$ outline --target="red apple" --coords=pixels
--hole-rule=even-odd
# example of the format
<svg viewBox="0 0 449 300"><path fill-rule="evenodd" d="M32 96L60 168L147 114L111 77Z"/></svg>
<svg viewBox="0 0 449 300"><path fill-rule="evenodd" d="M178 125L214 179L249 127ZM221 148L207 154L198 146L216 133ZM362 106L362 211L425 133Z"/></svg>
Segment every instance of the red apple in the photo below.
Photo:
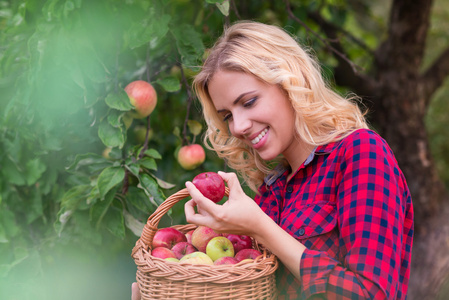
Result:
<svg viewBox="0 0 449 300"><path fill-rule="evenodd" d="M218 259L214 261L214 265L227 265L234 264L238 263L238 261L235 257L231 257L225 256L224 257L218 258Z"/></svg>
<svg viewBox="0 0 449 300"><path fill-rule="evenodd" d="M188 243L192 243L192 238L191 238L194 231L194 229L193 229L189 231L184 235L186 235L187 241Z"/></svg>
<svg viewBox="0 0 449 300"><path fill-rule="evenodd" d="M156 247L151 251L151 255L162 259L170 258L176 258L176 257L175 253L171 250L167 248L163 247Z"/></svg>
<svg viewBox="0 0 449 300"><path fill-rule="evenodd" d="M251 249L252 247L252 241L250 237L245 235L228 234L227 238L231 241L234 247L235 253L236 253L243 249Z"/></svg>
<svg viewBox="0 0 449 300"><path fill-rule="evenodd" d="M181 259L184 255L192 253L198 251L193 245L187 242L179 242L172 247L171 252L172 250L176 257L176 258Z"/></svg>
<svg viewBox="0 0 449 300"><path fill-rule="evenodd" d="M171 227L166 227L168 228L162 228L158 230L155 234L153 238L152 245L153 249L159 247L164 247L170 249L176 244L180 242L186 242L187 240L186 236L180 231L176 229Z"/></svg>
<svg viewBox="0 0 449 300"><path fill-rule="evenodd" d="M208 227L204 226L198 226L192 234L192 245L200 251L205 253L207 245L210 240L215 237L220 236L220 234L216 232L212 229Z"/></svg>
<svg viewBox="0 0 449 300"><path fill-rule="evenodd" d="M202 146L198 144L190 144L192 145L187 145L180 148L177 155L177 159L182 168L186 170L192 170L199 166L200 165L205 161L205 152Z"/></svg>
<svg viewBox="0 0 449 300"><path fill-rule="evenodd" d="M155 90L151 84L145 81L141 80L137 80L130 83L125 87L125 91L129 98L130 102L135 108L136 113L132 117L138 118L142 118L146 117L152 113L157 103L157 95Z"/></svg>
<svg viewBox="0 0 449 300"><path fill-rule="evenodd" d="M235 257L239 262L245 259L255 259L259 256L262 255L261 252L255 249L243 249L241 250L235 254Z"/></svg>
<svg viewBox="0 0 449 300"><path fill-rule="evenodd" d="M204 172L197 175L193 178L192 182L201 193L207 198L211 200L216 203L220 201L224 197L225 191L225 185L223 179L217 173L213 172Z"/></svg>
<svg viewBox="0 0 449 300"><path fill-rule="evenodd" d="M211 239L208 243L206 249L206 254L214 261L222 257L234 257L234 249L232 244L230 240L225 237L221 236L219 236Z"/></svg>

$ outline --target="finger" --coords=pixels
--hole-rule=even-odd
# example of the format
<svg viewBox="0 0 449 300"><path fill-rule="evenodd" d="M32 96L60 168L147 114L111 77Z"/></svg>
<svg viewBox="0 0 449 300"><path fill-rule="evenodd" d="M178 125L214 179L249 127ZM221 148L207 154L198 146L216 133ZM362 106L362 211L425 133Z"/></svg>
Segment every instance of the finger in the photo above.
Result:
<svg viewBox="0 0 449 300"><path fill-rule="evenodd" d="M220 171L218 171L218 173L227 184L230 190L242 190L241 186L236 174L232 172L227 173Z"/></svg>
<svg viewBox="0 0 449 300"><path fill-rule="evenodd" d="M214 211L213 210L217 205L209 199L203 196L201 193L195 186L192 182L188 181L186 183L186 187L193 200L195 201L199 209L204 209L208 212Z"/></svg>
<svg viewBox="0 0 449 300"><path fill-rule="evenodd" d="M138 285L137 282L133 282L132 285L132 298L130 299L135 300L141 300L140 290Z"/></svg>
<svg viewBox="0 0 449 300"><path fill-rule="evenodd" d="M195 215L197 213L195 212L196 202L194 200L190 200L185 203L185 214L187 219L188 219Z"/></svg>

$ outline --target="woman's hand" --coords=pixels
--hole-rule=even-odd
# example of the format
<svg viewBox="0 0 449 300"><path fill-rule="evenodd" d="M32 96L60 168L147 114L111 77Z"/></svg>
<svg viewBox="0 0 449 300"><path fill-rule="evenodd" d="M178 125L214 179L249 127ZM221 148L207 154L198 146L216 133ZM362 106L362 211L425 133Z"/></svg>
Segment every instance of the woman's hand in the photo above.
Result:
<svg viewBox="0 0 449 300"><path fill-rule="evenodd" d="M219 232L238 234L252 235L262 214L266 215L253 200L245 194L241 186L235 173L225 173L220 171L218 173L228 185L230 191L228 199L223 205L216 204L202 195L194 185L190 182L186 182L186 186L192 198L192 199L185 204L185 213L187 222L199 225L207 226ZM197 210L195 213L195 206Z"/></svg>

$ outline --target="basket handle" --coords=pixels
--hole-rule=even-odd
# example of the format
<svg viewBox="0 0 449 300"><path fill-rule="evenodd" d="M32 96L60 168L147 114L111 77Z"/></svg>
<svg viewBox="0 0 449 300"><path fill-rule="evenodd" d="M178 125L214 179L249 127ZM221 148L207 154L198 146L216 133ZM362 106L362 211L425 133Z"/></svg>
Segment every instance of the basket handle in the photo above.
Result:
<svg viewBox="0 0 449 300"><path fill-rule="evenodd" d="M140 240L140 245L147 249L147 250L151 248L152 243L154 236L158 229L158 224L161 219L175 204L184 199L190 195L186 187L168 197L153 213L148 219L146 224L145 224L140 238L136 246L136 248ZM225 196L229 196L229 188L225 186Z"/></svg>

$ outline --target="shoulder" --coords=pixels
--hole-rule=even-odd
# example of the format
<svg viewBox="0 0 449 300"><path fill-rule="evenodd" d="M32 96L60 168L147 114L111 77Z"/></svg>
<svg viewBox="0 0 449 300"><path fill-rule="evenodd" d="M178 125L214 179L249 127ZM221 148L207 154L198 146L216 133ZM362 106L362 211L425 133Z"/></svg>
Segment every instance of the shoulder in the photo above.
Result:
<svg viewBox="0 0 449 300"><path fill-rule="evenodd" d="M340 146L345 150L353 153L362 152L369 152L382 153L392 155L392 151L387 143L379 134L372 130L368 129L359 129L354 131L343 139L342 140Z"/></svg>

